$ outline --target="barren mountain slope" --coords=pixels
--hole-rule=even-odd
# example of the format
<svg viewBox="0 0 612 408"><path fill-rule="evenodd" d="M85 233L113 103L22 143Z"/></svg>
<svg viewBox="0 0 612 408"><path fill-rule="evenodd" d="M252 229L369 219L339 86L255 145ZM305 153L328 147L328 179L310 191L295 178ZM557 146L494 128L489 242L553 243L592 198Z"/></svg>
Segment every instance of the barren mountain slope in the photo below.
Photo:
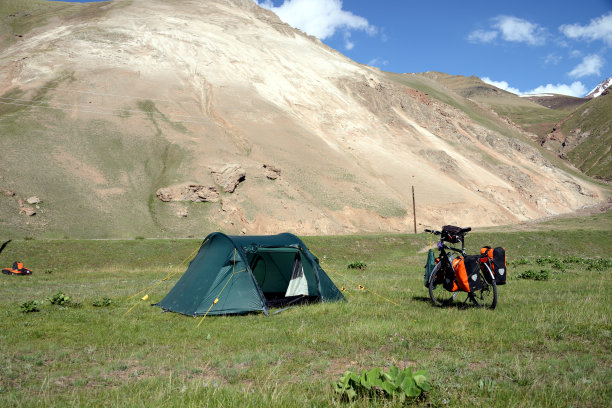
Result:
<svg viewBox="0 0 612 408"><path fill-rule="evenodd" d="M71 6L27 32L0 51L0 148L4 152L0 170L0 189L16 193L0 195L0 231L2 235L125 237L201 235L214 228L230 232L269 233L287 230L303 234L403 231L412 230L411 185L415 187L418 224L438 226L448 223L477 226L510 223L568 211L603 200L606 193L597 186L558 169L545 160L520 131L490 112L480 120L474 117L474 104L430 78L419 77L417 81L449 99L450 106L410 87L413 77L387 74L356 63L284 23L249 0L172 1L150 0L115 0L109 3ZM191 197L205 191L217 190L210 202L160 201L158 189L186 191L192 183ZM247 174L233 192L225 191L211 170L220 171L225 164L235 164ZM42 200L32 217L19 210L18 199L36 196ZM27 16L22 19L39 17L34 10Z"/></svg>

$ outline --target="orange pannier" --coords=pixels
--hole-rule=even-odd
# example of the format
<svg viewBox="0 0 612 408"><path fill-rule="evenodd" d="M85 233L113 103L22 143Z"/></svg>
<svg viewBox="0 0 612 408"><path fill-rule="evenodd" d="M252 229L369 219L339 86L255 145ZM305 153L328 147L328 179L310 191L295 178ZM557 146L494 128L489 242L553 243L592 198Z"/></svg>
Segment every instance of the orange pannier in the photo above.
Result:
<svg viewBox="0 0 612 408"><path fill-rule="evenodd" d="M480 256L474 255L466 255L468 256L455 258L452 263L455 274L455 279L460 290L467 292L472 292L482 287L482 281L479 272L479 260Z"/></svg>

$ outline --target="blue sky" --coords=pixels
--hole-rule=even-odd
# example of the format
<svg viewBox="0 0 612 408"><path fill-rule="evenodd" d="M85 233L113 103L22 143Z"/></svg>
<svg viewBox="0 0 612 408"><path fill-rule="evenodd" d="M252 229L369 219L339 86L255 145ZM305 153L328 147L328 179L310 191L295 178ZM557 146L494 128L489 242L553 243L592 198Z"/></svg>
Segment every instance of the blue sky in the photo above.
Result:
<svg viewBox="0 0 612 408"><path fill-rule="evenodd" d="M582 97L603 80L612 75L612 0L505 0L491 1L365 0L253 0L259 4L275 12L283 21L316 37L355 61L397 73L439 71L454 75L475 75L492 84L518 94L552 92Z"/></svg>
<svg viewBox="0 0 612 408"><path fill-rule="evenodd" d="M258 0L258 4L272 10L284 21L318 38L357 62L376 66L383 70L402 73L409 72L439 71L455 75L475 75L490 83L515 93L530 93L553 92L582 97L604 79L612 75L612 0L513 0L487 1L331 0Z"/></svg>

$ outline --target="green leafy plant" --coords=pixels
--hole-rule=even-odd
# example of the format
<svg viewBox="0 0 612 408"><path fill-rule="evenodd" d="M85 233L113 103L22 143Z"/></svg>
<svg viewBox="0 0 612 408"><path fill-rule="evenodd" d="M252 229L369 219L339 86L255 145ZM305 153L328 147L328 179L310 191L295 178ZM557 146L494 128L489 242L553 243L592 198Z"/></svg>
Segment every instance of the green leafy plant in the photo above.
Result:
<svg viewBox="0 0 612 408"><path fill-rule="evenodd" d="M585 260L583 258L575 256L569 256L563 259L563 261L564 264L572 264L570 263L580 264L585 263Z"/></svg>
<svg viewBox="0 0 612 408"><path fill-rule="evenodd" d="M25 313L38 312L40 311L39 307L39 303L35 300L30 300L21 304L20 307L21 312Z"/></svg>
<svg viewBox="0 0 612 408"><path fill-rule="evenodd" d="M536 259L536 263L541 266L548 264L549 264L554 268L559 271L564 271L564 266L562 260L557 258L546 257L546 258L541 257Z"/></svg>
<svg viewBox="0 0 612 408"><path fill-rule="evenodd" d="M590 259L587 263L587 270L590 270L603 271L612 267L612 259Z"/></svg>
<svg viewBox="0 0 612 408"><path fill-rule="evenodd" d="M66 295L60 291L61 292L59 292L53 296L46 299L48 301L53 305L66 306L73 304L73 301L71 297Z"/></svg>
<svg viewBox="0 0 612 408"><path fill-rule="evenodd" d="M364 370L359 374L349 370L345 371L338 381L334 385L334 391L339 394L341 399L347 400L351 400L358 396L369 396L380 395L390 398L399 398L402 402L408 398L415 398L430 390L431 386L427 378L425 371L420 371L413 373L409 367L402 370L395 366L391 366L388 372L384 372L379 368L375 368L368 371Z"/></svg>
<svg viewBox="0 0 612 408"><path fill-rule="evenodd" d="M541 269L540 271L532 270L528 270L524 271L517 275L517 278L522 279L529 279L539 281L548 280L549 276L549 271L545 269Z"/></svg>
<svg viewBox="0 0 612 408"><path fill-rule="evenodd" d="M347 269L357 269L364 270L367 268L367 264L365 262L359 261L355 261L349 264L348 263Z"/></svg>
<svg viewBox="0 0 612 408"><path fill-rule="evenodd" d="M509 262L507 262L513 266L527 265L531 262L526 258L518 258L520 259L516 259Z"/></svg>
<svg viewBox="0 0 612 408"><path fill-rule="evenodd" d="M92 303L92 306L97 307L105 307L110 306L112 302L110 298L106 297L102 297L104 298L96 300Z"/></svg>

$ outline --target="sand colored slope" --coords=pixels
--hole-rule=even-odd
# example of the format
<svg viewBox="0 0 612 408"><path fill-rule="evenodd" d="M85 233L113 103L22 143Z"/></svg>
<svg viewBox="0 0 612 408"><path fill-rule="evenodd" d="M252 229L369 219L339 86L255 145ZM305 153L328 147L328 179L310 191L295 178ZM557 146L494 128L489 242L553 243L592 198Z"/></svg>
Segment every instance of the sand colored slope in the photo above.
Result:
<svg viewBox="0 0 612 408"><path fill-rule="evenodd" d="M106 4L76 6L70 16L50 20L0 52L0 148L9 153L1 166L0 187L22 195L42 195L46 205L28 221L16 212L14 198L1 198L0 205L8 215L2 222L25 234L95 236L174 235L202 235L204 230L219 229L230 232L269 233L287 230L302 234L321 234L390 231L404 232L412 229L412 186L416 189L418 224L432 226L453 223L476 226L512 223L565 212L603 200L606 193L597 186L551 165L519 130L492 115L484 121L474 121L469 101L428 77L419 78L456 103L452 106L405 85L408 78L394 77L352 61L313 38L291 28L249 0L176 1L146 0L116 0ZM239 164L248 175L233 193L222 193L219 201L210 203L162 202L154 195L159 188L190 183L215 184L210 171L228 163ZM271 164L281 169L280 178L268 179L263 164ZM34 158L26 172L18 167L20 152Z"/></svg>

